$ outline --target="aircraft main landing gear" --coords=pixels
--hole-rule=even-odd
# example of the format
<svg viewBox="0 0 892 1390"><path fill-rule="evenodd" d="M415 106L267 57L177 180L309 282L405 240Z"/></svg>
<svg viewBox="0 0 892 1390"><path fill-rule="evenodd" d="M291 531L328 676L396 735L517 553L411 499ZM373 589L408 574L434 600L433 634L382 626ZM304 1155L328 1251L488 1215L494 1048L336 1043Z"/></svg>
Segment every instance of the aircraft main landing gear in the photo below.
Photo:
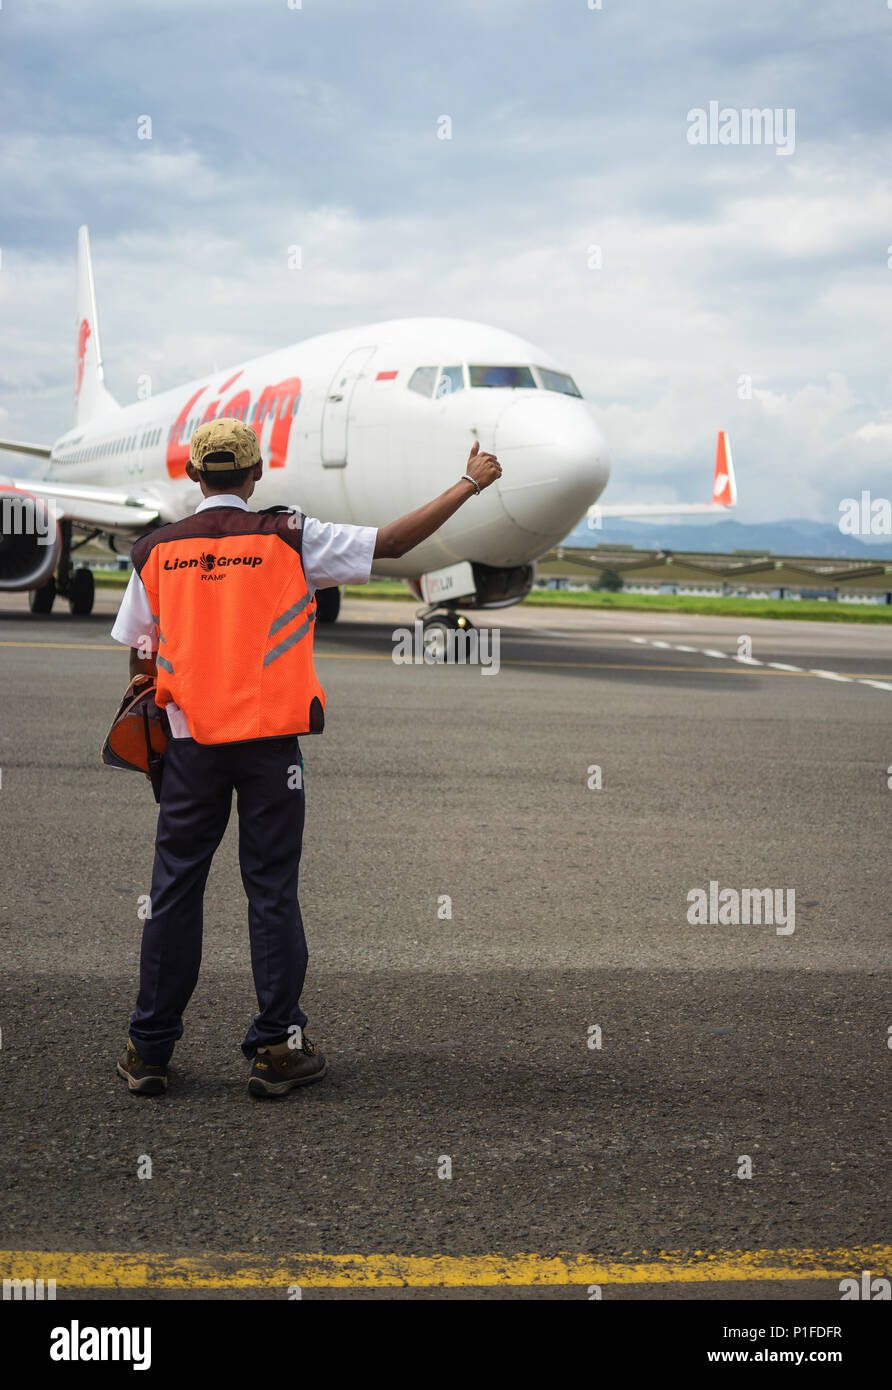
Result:
<svg viewBox="0 0 892 1390"><path fill-rule="evenodd" d="M76 546L72 547L72 528L70 522L62 521L59 526L61 537L61 544L56 574L40 587L29 592L29 608L33 614L50 614L57 595L67 599L70 612L76 616L87 616L93 611L95 592L93 571L83 565L75 567L72 561L72 551L95 536L88 536Z"/></svg>
<svg viewBox="0 0 892 1390"><path fill-rule="evenodd" d="M35 614L47 614L51 612L56 595L56 585L55 576L51 576L49 580L40 587L29 591L28 598L30 611Z"/></svg>
<svg viewBox="0 0 892 1390"><path fill-rule="evenodd" d="M330 587L316 591L316 621L320 624L330 624L335 622L339 613L341 598L341 591L339 587Z"/></svg>
<svg viewBox="0 0 892 1390"><path fill-rule="evenodd" d="M93 608L95 591L93 571L85 567L79 567L72 570L68 586L68 599L70 612L77 616L85 616L90 614Z"/></svg>

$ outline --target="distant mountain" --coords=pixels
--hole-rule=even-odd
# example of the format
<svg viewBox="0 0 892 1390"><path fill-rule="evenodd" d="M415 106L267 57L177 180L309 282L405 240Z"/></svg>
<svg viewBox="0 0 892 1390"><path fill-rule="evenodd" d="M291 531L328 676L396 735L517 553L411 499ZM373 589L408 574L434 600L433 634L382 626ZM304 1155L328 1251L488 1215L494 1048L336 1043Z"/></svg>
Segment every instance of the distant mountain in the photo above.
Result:
<svg viewBox="0 0 892 1390"><path fill-rule="evenodd" d="M762 554L857 559L869 564L892 560L892 537L878 537L870 542L842 534L836 526L807 520L789 520L761 523L742 523L734 520L702 521L688 523L650 522L604 518L599 529L590 529L583 520L562 543L567 546L594 546L602 543L629 545L646 550L662 548L679 552L690 551L729 553L739 549L754 550Z"/></svg>

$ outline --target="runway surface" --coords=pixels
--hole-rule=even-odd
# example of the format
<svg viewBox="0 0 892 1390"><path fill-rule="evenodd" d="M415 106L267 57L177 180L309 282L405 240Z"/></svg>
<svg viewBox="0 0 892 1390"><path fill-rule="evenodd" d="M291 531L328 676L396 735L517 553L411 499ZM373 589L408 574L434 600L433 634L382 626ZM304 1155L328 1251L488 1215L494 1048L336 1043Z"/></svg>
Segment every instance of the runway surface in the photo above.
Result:
<svg viewBox="0 0 892 1390"><path fill-rule="evenodd" d="M117 598L102 592L91 619L33 618L22 596L0 595L0 763L3 1140L0 1153L2 1275L59 1277L58 1295L116 1296L116 1284L158 1297L279 1297L296 1282L308 1297L588 1297L595 1283L607 1298L837 1298L843 1274L890 1275L888 1104L890 1002L889 849L892 763L892 629L520 607L495 616L501 628L499 671L393 663L393 630L413 622L412 605L355 599L316 641L327 698L326 735L303 740L308 804L301 897L310 945L308 1032L329 1055L330 1078L277 1104L250 1101L239 1043L255 1007L233 818L212 870L206 906L204 967L164 1099L134 1100L113 1072L135 995L141 895L149 891L155 807L145 781L100 766L97 751L126 681L126 653L107 637ZM689 923L689 892L710 886L795 891L795 928Z"/></svg>

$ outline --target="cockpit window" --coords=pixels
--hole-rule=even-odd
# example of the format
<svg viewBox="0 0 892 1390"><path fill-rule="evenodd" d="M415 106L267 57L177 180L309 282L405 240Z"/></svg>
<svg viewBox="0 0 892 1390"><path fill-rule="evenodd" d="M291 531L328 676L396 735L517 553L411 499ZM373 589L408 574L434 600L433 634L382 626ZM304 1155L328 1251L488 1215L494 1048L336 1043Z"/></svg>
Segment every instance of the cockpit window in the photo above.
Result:
<svg viewBox="0 0 892 1390"><path fill-rule="evenodd" d="M417 367L410 379L408 385L410 389L424 396L431 397L433 393L439 370L436 366Z"/></svg>
<svg viewBox="0 0 892 1390"><path fill-rule="evenodd" d="M436 394L438 398L451 394L464 388L463 368L459 366L448 366L441 369L436 388Z"/></svg>
<svg viewBox="0 0 892 1390"><path fill-rule="evenodd" d="M561 393L581 398L581 393L572 378L567 374L540 367L536 368L541 380L544 389Z"/></svg>
<svg viewBox="0 0 892 1390"><path fill-rule="evenodd" d="M536 382L529 367L520 366L469 365L470 387L475 388L505 388L514 389L525 388L536 389Z"/></svg>

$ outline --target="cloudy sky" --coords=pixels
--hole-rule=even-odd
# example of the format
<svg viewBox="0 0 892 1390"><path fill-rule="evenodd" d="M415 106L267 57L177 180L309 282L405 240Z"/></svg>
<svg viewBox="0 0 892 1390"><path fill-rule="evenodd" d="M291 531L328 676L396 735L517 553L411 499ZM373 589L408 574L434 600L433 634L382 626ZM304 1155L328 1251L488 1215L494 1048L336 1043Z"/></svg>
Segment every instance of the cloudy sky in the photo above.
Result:
<svg viewBox="0 0 892 1390"><path fill-rule="evenodd" d="M399 316L441 314L483 320L530 338L564 362L593 404L610 443L615 469L604 500L706 500L718 427L730 429L745 520L804 517L836 523L840 499L864 488L888 497L892 436L891 11L882 0L675 0L509 0L302 0L133 0L3 0L0 19L4 75L0 113L0 434L49 443L71 423L75 234L80 222L90 225L108 386L123 404L134 399L139 375L150 374L156 392L204 372L333 328ZM796 146L689 143L689 111L777 108ZM302 269L288 269L290 246L301 246ZM151 117L151 140L137 138L144 116Z"/></svg>

